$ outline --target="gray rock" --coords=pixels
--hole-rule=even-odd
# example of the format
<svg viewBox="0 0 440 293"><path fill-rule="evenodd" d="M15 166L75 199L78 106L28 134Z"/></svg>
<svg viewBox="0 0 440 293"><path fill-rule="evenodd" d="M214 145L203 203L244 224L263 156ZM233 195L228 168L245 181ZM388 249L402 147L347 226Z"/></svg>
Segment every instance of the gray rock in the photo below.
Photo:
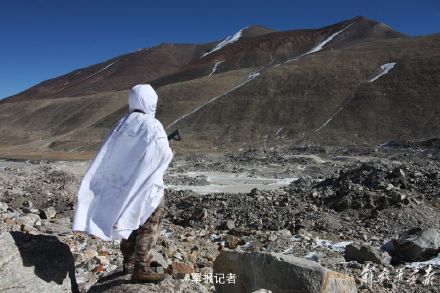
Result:
<svg viewBox="0 0 440 293"><path fill-rule="evenodd" d="M47 232L47 233L56 234L66 234L71 233L71 228L64 225L62 225L55 223L45 222L44 225L43 230Z"/></svg>
<svg viewBox="0 0 440 293"><path fill-rule="evenodd" d="M6 213L1 213L0 215L0 219L2 220L18 218L20 214L16 212L4 212Z"/></svg>
<svg viewBox="0 0 440 293"><path fill-rule="evenodd" d="M224 239L226 247L232 249L236 248L241 242L241 239L238 237L231 235L225 235L223 239Z"/></svg>
<svg viewBox="0 0 440 293"><path fill-rule="evenodd" d="M269 219L264 225L265 228L269 230L273 230L276 231L282 229L284 226L284 222L281 220L279 220Z"/></svg>
<svg viewBox="0 0 440 293"><path fill-rule="evenodd" d="M50 219L54 218L57 212L56 211L53 207L49 207L40 211L40 215L41 219Z"/></svg>
<svg viewBox="0 0 440 293"><path fill-rule="evenodd" d="M276 241L278 237L276 236L278 235L272 234L268 236L268 241Z"/></svg>
<svg viewBox="0 0 440 293"><path fill-rule="evenodd" d="M30 201L27 200L22 203L23 207L30 209L33 207L33 203Z"/></svg>
<svg viewBox="0 0 440 293"><path fill-rule="evenodd" d="M22 213L29 214L39 214L39 210L34 208L29 209L31 208L29 208L23 207L20 209L24 212Z"/></svg>
<svg viewBox="0 0 440 293"><path fill-rule="evenodd" d="M79 292L75 278L74 260L69 248L67 245L61 242L54 236L33 235L25 234L20 232L0 233L0 292L46 292L50 293L55 292Z"/></svg>
<svg viewBox="0 0 440 293"><path fill-rule="evenodd" d="M90 279L90 272L86 271L86 270L81 268L77 268L75 272L77 284L80 285L86 284Z"/></svg>
<svg viewBox="0 0 440 293"><path fill-rule="evenodd" d="M0 212L6 212L8 208L8 205L6 203L2 202L0 202Z"/></svg>
<svg viewBox="0 0 440 293"><path fill-rule="evenodd" d="M208 216L208 211L205 209L201 207L195 207L192 214L191 219L196 220L202 220L207 218Z"/></svg>
<svg viewBox="0 0 440 293"><path fill-rule="evenodd" d="M362 263L369 261L379 264L383 264L388 265L391 261L391 256L387 252L383 252L369 245L365 244L356 244L352 243L347 245L345 249L345 261L356 261Z"/></svg>
<svg viewBox="0 0 440 293"><path fill-rule="evenodd" d="M260 195L261 195L262 191L257 188L253 188L248 194L250 196L254 197Z"/></svg>
<svg viewBox="0 0 440 293"><path fill-rule="evenodd" d="M355 281L349 276L329 270L317 263L305 259L279 253L241 252L226 250L222 250L215 260L213 268L214 274L224 274L225 276L230 273L235 275L235 284L226 282L225 284L215 283L216 292L238 292L251 292L262 289L271 290L275 292L357 292Z"/></svg>
<svg viewBox="0 0 440 293"><path fill-rule="evenodd" d="M164 268L166 268L168 267L168 263L165 259L161 253L159 253L155 250L153 250L153 256L151 262L152 262L151 266L156 266L158 265Z"/></svg>
<svg viewBox="0 0 440 293"><path fill-rule="evenodd" d="M428 228L423 230L419 228L414 228L416 229L411 229L402 234L399 238L393 240L394 252L394 256L402 260L407 261L411 261L428 259L436 254L440 248L440 234L436 230Z"/></svg>
<svg viewBox="0 0 440 293"><path fill-rule="evenodd" d="M20 217L17 219L17 223L20 225L24 225L32 227L34 226L36 222L40 220L40 218L38 215L34 214L27 214L27 215Z"/></svg>
<svg viewBox="0 0 440 293"><path fill-rule="evenodd" d="M304 258L318 263L322 263L321 262L322 255L319 253L313 252L314 251L307 253L304 257Z"/></svg>
<svg viewBox="0 0 440 293"><path fill-rule="evenodd" d="M162 242L163 250L168 257L172 257L174 255L177 250L177 245L172 241L167 239Z"/></svg>
<svg viewBox="0 0 440 293"><path fill-rule="evenodd" d="M406 188L408 185L408 183L405 172L401 169L399 168L395 168L393 171L391 176L393 177L392 180L394 186L398 186L401 185L401 187Z"/></svg>
<svg viewBox="0 0 440 293"><path fill-rule="evenodd" d="M65 218L57 218L52 220L53 224L54 223L68 227L72 226L71 225L71 219L69 218L63 217Z"/></svg>
<svg viewBox="0 0 440 293"><path fill-rule="evenodd" d="M235 224L234 221L230 220L226 220L228 221L223 222L221 226L220 225L220 229L227 230L231 230L235 228Z"/></svg>
<svg viewBox="0 0 440 293"><path fill-rule="evenodd" d="M291 237L292 235L292 233L287 229L282 229L278 231L277 230L277 234L283 237Z"/></svg>
<svg viewBox="0 0 440 293"><path fill-rule="evenodd" d="M300 237L306 239L304 240L309 240L313 238L313 235L309 232L306 230L302 228L300 228L296 233L296 235Z"/></svg>
<svg viewBox="0 0 440 293"><path fill-rule="evenodd" d="M26 225L27 224L23 224L20 226L20 230L26 232L31 232L33 233L38 231L32 226Z"/></svg>

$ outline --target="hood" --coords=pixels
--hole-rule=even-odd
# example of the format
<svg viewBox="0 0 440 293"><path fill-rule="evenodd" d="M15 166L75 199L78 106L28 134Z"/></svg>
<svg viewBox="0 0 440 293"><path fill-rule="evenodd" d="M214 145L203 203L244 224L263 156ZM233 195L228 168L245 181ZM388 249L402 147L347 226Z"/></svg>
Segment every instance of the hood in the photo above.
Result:
<svg viewBox="0 0 440 293"><path fill-rule="evenodd" d="M157 102L158 98L157 94L153 88L148 84L140 84L135 86L130 90L128 104L129 102L129 113L133 112L133 110L138 109L144 112L149 115L155 115Z"/></svg>

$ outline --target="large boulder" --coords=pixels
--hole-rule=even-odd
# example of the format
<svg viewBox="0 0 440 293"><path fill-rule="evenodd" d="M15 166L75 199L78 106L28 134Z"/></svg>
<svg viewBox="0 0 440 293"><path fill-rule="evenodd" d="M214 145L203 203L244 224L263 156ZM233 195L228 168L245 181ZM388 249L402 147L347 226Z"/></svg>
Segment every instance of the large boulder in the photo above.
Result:
<svg viewBox="0 0 440 293"><path fill-rule="evenodd" d="M406 261L412 261L429 259L430 258L438 253L440 248L440 234L435 230L430 228L426 229L415 228L407 231L401 235L400 235L398 239L393 240L394 252L394 256L399 259Z"/></svg>
<svg viewBox="0 0 440 293"><path fill-rule="evenodd" d="M218 282L214 282L216 291L221 293L224 292L232 293L245 292L253 292L262 289L270 290L274 293L281 292L314 292L318 293L333 292L358 292L354 280L349 276L329 270L317 263L309 260L279 253L243 252L223 250L214 261L214 278L218 278Z"/></svg>
<svg viewBox="0 0 440 293"><path fill-rule="evenodd" d="M362 263L369 261L379 264L390 264L391 256L387 252L383 252L369 245L365 244L356 244L352 243L347 245L345 249L345 257L346 261L356 261Z"/></svg>
<svg viewBox="0 0 440 293"><path fill-rule="evenodd" d="M20 232L0 233L0 292L36 292L40 293L45 292L51 293L58 292L79 292L75 277L74 259L68 246L58 240L55 236L35 235L28 235Z"/></svg>

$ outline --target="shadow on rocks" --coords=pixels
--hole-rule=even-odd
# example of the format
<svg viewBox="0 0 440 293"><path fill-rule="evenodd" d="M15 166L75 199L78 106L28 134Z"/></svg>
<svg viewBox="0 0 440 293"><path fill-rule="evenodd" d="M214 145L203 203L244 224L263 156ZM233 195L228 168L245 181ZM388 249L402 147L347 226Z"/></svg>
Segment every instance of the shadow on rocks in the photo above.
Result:
<svg viewBox="0 0 440 293"><path fill-rule="evenodd" d="M121 273L117 273L115 274L110 276L104 279L102 279L88 290L87 292L90 293L100 293L105 292L110 289L126 284L137 284Z"/></svg>
<svg viewBox="0 0 440 293"><path fill-rule="evenodd" d="M78 286L76 282L74 260L72 253L67 245L59 241L57 237L53 236L25 234L21 232L10 232L20 253L23 262L23 266L27 267L34 266L35 268L35 275L47 282L53 281L60 286L67 275L70 279L72 292L79 292Z"/></svg>

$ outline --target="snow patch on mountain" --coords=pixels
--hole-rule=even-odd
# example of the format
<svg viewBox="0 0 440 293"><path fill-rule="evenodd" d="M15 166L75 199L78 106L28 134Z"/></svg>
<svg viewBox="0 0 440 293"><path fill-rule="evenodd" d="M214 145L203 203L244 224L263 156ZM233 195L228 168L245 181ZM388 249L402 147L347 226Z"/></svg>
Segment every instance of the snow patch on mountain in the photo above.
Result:
<svg viewBox="0 0 440 293"><path fill-rule="evenodd" d="M223 61L216 62L213 68L211 73L208 75L210 76L214 74L218 68L218 67L221 63L225 62L225 60L221 60Z"/></svg>
<svg viewBox="0 0 440 293"><path fill-rule="evenodd" d="M341 30L336 32L330 36L322 42L317 45L305 54L306 55L314 53L319 51L322 50L325 45L331 41L338 35L346 30L351 26L354 24L352 23L346 27Z"/></svg>
<svg viewBox="0 0 440 293"><path fill-rule="evenodd" d="M212 53L221 49L227 45L236 42L242 36L242 32L247 28L244 28L242 29L233 35L231 36L226 37L224 40L219 43L210 51L202 55L202 58Z"/></svg>
<svg viewBox="0 0 440 293"><path fill-rule="evenodd" d="M330 117L329 119L324 122L325 123L320 126L320 127L315 130L315 132L318 132L323 128L329 123L330 123L333 119L339 112L343 110L344 106L342 106L336 110Z"/></svg>
<svg viewBox="0 0 440 293"><path fill-rule="evenodd" d="M370 82L373 82L378 79L382 76L386 74L392 69L394 68L394 66L398 63L394 62L390 62L392 63L388 63L381 65L381 70L383 71L371 79L370 78Z"/></svg>
<svg viewBox="0 0 440 293"><path fill-rule="evenodd" d="M96 72L78 81L73 83L69 82L64 83L62 87L55 92L56 93L57 93L69 87L74 84L77 84L84 81L89 79L98 74L109 68L117 62L119 60L116 60L116 61L109 64L102 68Z"/></svg>
<svg viewBox="0 0 440 293"><path fill-rule="evenodd" d="M345 105L346 105L351 101L353 97L352 97L349 99L338 108L329 118L329 119L324 122L320 127L315 130L315 132L318 132L332 121L336 115L340 113L343 110ZM373 82L382 76L388 73L397 63L393 62L392 63L388 63L384 64L381 66L382 72L370 80L370 82Z"/></svg>
<svg viewBox="0 0 440 293"><path fill-rule="evenodd" d="M285 63L295 61L303 57L317 52L322 50L326 44L333 40L336 36L348 29L348 28L354 24L355 23L351 23L343 29L336 32L331 35L323 41L305 53L299 56L292 59L287 60Z"/></svg>
<svg viewBox="0 0 440 293"><path fill-rule="evenodd" d="M192 111L186 114L185 114L167 126L167 128L168 128L174 125L181 120L193 114L216 100L226 95L243 86L254 79L261 74L257 71L253 71L255 72L250 73L248 77L245 81L229 90L219 95L214 97L208 101L204 104L196 108Z"/></svg>
<svg viewBox="0 0 440 293"><path fill-rule="evenodd" d="M106 70L116 63L118 61L114 61L116 62L113 62L104 67L91 75L85 78L84 80L88 79L104 71L105 70Z"/></svg>

